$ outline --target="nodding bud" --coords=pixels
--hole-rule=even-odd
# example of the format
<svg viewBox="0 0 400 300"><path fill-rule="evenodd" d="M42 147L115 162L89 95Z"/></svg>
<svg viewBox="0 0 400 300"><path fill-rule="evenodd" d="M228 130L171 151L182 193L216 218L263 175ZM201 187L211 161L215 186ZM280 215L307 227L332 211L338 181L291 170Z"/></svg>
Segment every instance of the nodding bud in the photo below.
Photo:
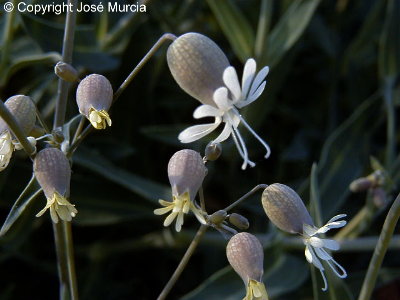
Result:
<svg viewBox="0 0 400 300"><path fill-rule="evenodd" d="M168 175L172 190L173 195L180 195L186 192L189 192L191 201L193 200L203 181L207 171L201 156L198 152L188 149L184 149L175 153L171 158L168 164Z"/></svg>
<svg viewBox="0 0 400 300"><path fill-rule="evenodd" d="M54 71L57 76L63 80L69 82L74 82L79 81L78 73L76 69L74 67L67 63L60 61L55 65Z"/></svg>
<svg viewBox="0 0 400 300"><path fill-rule="evenodd" d="M235 271L242 279L246 286L250 280L255 280L261 283L263 272L263 261L264 257L263 248L261 244L257 238L253 235L244 231L233 236L229 241L226 250L226 254L229 262Z"/></svg>
<svg viewBox="0 0 400 300"><path fill-rule="evenodd" d="M209 222L213 224L218 225L222 223L226 218L227 216L227 212L224 210L219 210L215 212L209 217Z"/></svg>
<svg viewBox="0 0 400 300"><path fill-rule="evenodd" d="M223 82L223 71L230 65L227 58L220 48L209 38L201 34L192 32L179 36L169 47L167 53L167 60L169 68L174 78L178 84L184 91L204 104L216 106L213 97L214 91L220 87L225 86Z"/></svg>
<svg viewBox="0 0 400 300"><path fill-rule="evenodd" d="M205 156L206 160L210 161L214 161L218 159L220 156L222 152L222 147L220 143L217 143L211 142L206 146L205 151Z"/></svg>
<svg viewBox="0 0 400 300"><path fill-rule="evenodd" d="M287 186L279 183L274 183L265 189L262 195L262 205L269 219L279 228L284 231L291 233L303 233L303 224L313 225L313 221L302 200L298 194L294 190Z"/></svg>
<svg viewBox="0 0 400 300"><path fill-rule="evenodd" d="M365 191L369 189L373 186L373 182L368 178L364 177L356 179L353 181L352 181L349 187L350 191L355 192L360 192Z"/></svg>
<svg viewBox="0 0 400 300"><path fill-rule="evenodd" d="M71 170L69 162L67 158L63 152L55 148L47 148L40 151L36 156L34 160L34 173L47 198L52 198L55 192L56 192L62 196L67 197L69 196Z"/></svg>
<svg viewBox="0 0 400 300"><path fill-rule="evenodd" d="M27 96L21 95L16 95L6 99L8 100L4 103L7 108L14 117L18 123L25 134L28 135L34 127L36 120L36 108L31 98ZM3 132L5 130L10 130L7 124L4 120L0 118L0 132Z"/></svg>
<svg viewBox="0 0 400 300"><path fill-rule="evenodd" d="M113 92L111 84L106 77L98 74L91 74L83 79L78 86L76 94L76 100L79 108L79 112L88 118L92 125L97 129L105 129L106 125L111 126L112 122L108 114L108 111L112 103L113 97Z"/></svg>
<svg viewBox="0 0 400 300"><path fill-rule="evenodd" d="M249 228L249 223L248 219L241 215L236 213L231 213L233 214L230 214L228 219L230 223L236 227L241 230L245 230Z"/></svg>

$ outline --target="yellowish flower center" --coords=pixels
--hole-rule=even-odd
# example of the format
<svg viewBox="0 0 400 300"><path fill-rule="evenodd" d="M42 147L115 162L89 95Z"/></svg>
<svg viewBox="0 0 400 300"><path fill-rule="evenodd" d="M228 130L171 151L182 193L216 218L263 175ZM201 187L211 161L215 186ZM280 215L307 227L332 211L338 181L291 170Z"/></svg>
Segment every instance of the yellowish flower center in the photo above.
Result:
<svg viewBox="0 0 400 300"><path fill-rule="evenodd" d="M249 280L247 288L247 292L245 298L242 299L245 300L269 300L266 289L263 283L255 280Z"/></svg>
<svg viewBox="0 0 400 300"><path fill-rule="evenodd" d="M95 129L105 129L107 125L110 126L112 125L112 122L107 111L103 110L101 110L99 111L93 108L90 108L88 116L88 118L91 123Z"/></svg>
<svg viewBox="0 0 400 300"><path fill-rule="evenodd" d="M54 223L58 223L58 219L66 221L71 221L73 216L74 218L78 212L75 207L75 206L70 203L65 197L61 195L57 192L55 192L52 198L48 198L46 206L35 216L40 217L50 208L50 212L51 218Z"/></svg>

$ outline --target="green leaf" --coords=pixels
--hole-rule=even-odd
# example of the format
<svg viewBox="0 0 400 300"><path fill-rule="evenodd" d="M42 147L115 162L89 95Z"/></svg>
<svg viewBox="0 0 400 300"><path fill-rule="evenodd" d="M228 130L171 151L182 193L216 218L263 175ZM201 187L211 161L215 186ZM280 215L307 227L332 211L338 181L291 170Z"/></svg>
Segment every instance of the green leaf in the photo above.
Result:
<svg viewBox="0 0 400 300"><path fill-rule="evenodd" d="M222 30L229 41L237 57L243 62L247 59L253 56L253 52L255 40L255 35L248 21L232 0L220 0L216 1L212 0L206 0L221 27Z"/></svg>
<svg viewBox="0 0 400 300"><path fill-rule="evenodd" d="M323 221L331 218L342 204L349 192L348 186L351 181L359 177L369 156L368 147L368 142L373 132L368 128L373 128L379 120L375 117L379 106L378 100L380 97L380 93L376 93L359 105L359 106L327 139L323 146L318 166L318 177L319 181L322 216Z"/></svg>
<svg viewBox="0 0 400 300"><path fill-rule="evenodd" d="M38 185L34 176L33 175L25 189L22 192L18 198L15 202L2 227L0 231L0 237L4 236L12 226L18 219L33 200L41 193L42 189Z"/></svg>
<svg viewBox="0 0 400 300"><path fill-rule="evenodd" d="M393 77L399 74L400 70L400 60L399 56L400 50L400 28L399 24L400 14L400 2L397 0L389 0L387 5L387 9L385 18L385 22L381 38L378 58L379 72L382 78L385 77Z"/></svg>
<svg viewBox="0 0 400 300"><path fill-rule="evenodd" d="M299 0L291 2L292 3L273 29L267 41L268 46L260 53L265 53L265 55L261 57L260 65L269 65L271 68L278 64L280 60L284 57L287 51L291 49L293 45L297 42L307 27L320 1L321 0Z"/></svg>
<svg viewBox="0 0 400 300"><path fill-rule="evenodd" d="M157 203L158 199L162 198L165 199L169 199L170 195L170 188L164 185L155 182L124 170L115 166L98 152L90 150L81 146L74 156L74 162L84 167L89 169L107 179L124 187L148 200L153 203Z"/></svg>

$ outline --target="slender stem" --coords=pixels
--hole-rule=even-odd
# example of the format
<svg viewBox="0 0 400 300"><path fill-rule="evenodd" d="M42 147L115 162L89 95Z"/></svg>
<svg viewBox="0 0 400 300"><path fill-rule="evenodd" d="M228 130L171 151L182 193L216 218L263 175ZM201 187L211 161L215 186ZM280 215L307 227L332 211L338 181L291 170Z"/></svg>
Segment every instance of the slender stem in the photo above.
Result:
<svg viewBox="0 0 400 300"><path fill-rule="evenodd" d="M27 154L32 158L36 151L36 148L30 144L30 143L27 139L27 137L15 118L10 112L2 101L0 101L0 117L5 121L24 149Z"/></svg>
<svg viewBox="0 0 400 300"><path fill-rule="evenodd" d="M75 267L73 247L72 232L71 227L71 223L66 221L62 221L64 240L66 246L65 251L66 249L65 257L66 255L66 261L68 269L68 281L70 289L71 299L74 300L78 300L78 293L76 276Z"/></svg>
<svg viewBox="0 0 400 300"><path fill-rule="evenodd" d="M44 119L41 114L36 105L36 103L32 103L35 105L36 115L37 118L43 129L45 130L46 134L50 134L50 131L44 120Z"/></svg>
<svg viewBox="0 0 400 300"><path fill-rule="evenodd" d="M62 58L63 62L70 64L72 63L72 56L73 52L74 38L76 19L77 9L72 9L67 12L63 43L62 54ZM65 120L65 117L67 101L69 85L69 83L61 79L59 79L56 105L54 123L53 127L54 129L63 125ZM77 7L77 0L68 0L68 5L73 7Z"/></svg>
<svg viewBox="0 0 400 300"><path fill-rule="evenodd" d="M204 193L203 186L201 186L199 190L200 206L202 211L205 212L206 212L205 206Z"/></svg>
<svg viewBox="0 0 400 300"><path fill-rule="evenodd" d="M384 90L383 95L385 102L386 106L387 122L387 142L386 155L386 159L385 163L386 169L390 168L395 159L396 147L396 119L394 103L393 99L393 95L394 77L386 77L384 83Z"/></svg>
<svg viewBox="0 0 400 300"><path fill-rule="evenodd" d="M382 262L387 250L400 215L400 193L396 198L389 211L385 220L378 242L376 246L365 277L358 300L369 300L371 297Z"/></svg>
<svg viewBox="0 0 400 300"><path fill-rule="evenodd" d="M66 294L68 294L69 287L68 272L68 267L67 262L65 259L67 246L66 248L65 242L62 223L59 222L57 223L52 222L53 226L54 237L56 249L57 258L58 266L58 270L60 286L60 299L66 299Z"/></svg>
<svg viewBox="0 0 400 300"><path fill-rule="evenodd" d="M114 96L114 102L118 99L121 94L131 82L133 79L142 68L147 62L155 53L165 41L170 40L174 41L176 38L176 36L170 33L164 33L159 39L142 59L139 63L128 76L121 85L115 93Z"/></svg>
<svg viewBox="0 0 400 300"><path fill-rule="evenodd" d="M127 77L123 82L118 89L114 94L113 98L113 102L115 102L143 67L161 46L165 41L170 40L175 40L176 36L170 33L164 33L159 39L142 59L138 64ZM82 141L91 131L94 128L89 124L83 131L75 140L71 145L69 152L71 154L73 153Z"/></svg>
<svg viewBox="0 0 400 300"><path fill-rule="evenodd" d="M81 117L80 121L76 130L74 136L72 140L72 146L75 143L81 133L83 129L83 126L85 122L85 117L81 115L80 117Z"/></svg>
<svg viewBox="0 0 400 300"><path fill-rule="evenodd" d="M15 18L17 11L17 9L13 9L10 13L6 13L6 20L5 24L3 37L2 42L2 54L0 64L0 72L4 70L9 58L11 42L12 40L13 30L13 26ZM17 3L17 0L13 0L12 3L15 7Z"/></svg>
<svg viewBox="0 0 400 300"><path fill-rule="evenodd" d="M89 124L75 140L71 145L68 151L68 156L72 155L73 153L86 136L93 130L93 126L92 126Z"/></svg>
<svg viewBox="0 0 400 300"><path fill-rule="evenodd" d="M208 226L206 225L201 225L194 238L185 253L183 257L175 271L166 285L158 297L157 300L161 300L166 299L167 296L179 278L181 274L185 268L189 260L193 254L199 243L204 234L208 228Z"/></svg>
<svg viewBox="0 0 400 300"><path fill-rule="evenodd" d="M256 186L251 190L240 198L230 205L224 209L222 210L228 211L232 209L242 202L247 198L253 194L260 189L264 189L268 187L268 185L266 184L260 184Z"/></svg>

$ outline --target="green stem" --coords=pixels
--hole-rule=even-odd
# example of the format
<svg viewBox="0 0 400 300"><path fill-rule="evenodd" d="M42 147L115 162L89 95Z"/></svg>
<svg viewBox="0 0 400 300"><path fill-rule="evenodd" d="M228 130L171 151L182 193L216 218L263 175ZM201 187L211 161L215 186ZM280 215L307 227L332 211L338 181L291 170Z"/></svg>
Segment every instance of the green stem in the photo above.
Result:
<svg viewBox="0 0 400 300"><path fill-rule="evenodd" d="M386 155L386 159L385 163L386 169L389 169L395 159L396 147L396 119L394 103L393 99L393 95L394 77L386 77L384 81L384 90L383 95L385 102L386 106L387 122L387 142Z"/></svg>
<svg viewBox="0 0 400 300"><path fill-rule="evenodd" d="M73 145L76 141L80 135L83 129L83 126L85 122L85 117L81 115L81 117L80 121L76 130L71 144Z"/></svg>
<svg viewBox="0 0 400 300"><path fill-rule="evenodd" d="M260 184L256 186L251 190L240 198L230 205L224 209L223 210L227 211L227 212L232 209L238 205L250 196L260 189L264 189L268 187L268 185L266 184Z"/></svg>
<svg viewBox="0 0 400 300"><path fill-rule="evenodd" d="M159 39L142 59L138 64L128 76L115 93L113 102L117 100L121 94L131 82L133 79L142 68L161 46L165 41L169 40L174 41L176 38L176 36L170 33L164 33Z"/></svg>
<svg viewBox="0 0 400 300"><path fill-rule="evenodd" d="M15 118L10 112L2 101L0 101L0 117L5 121L24 149L27 154L32 158L36 151L36 148L30 144L30 143L27 139L27 137Z"/></svg>
<svg viewBox="0 0 400 300"><path fill-rule="evenodd" d="M143 67L161 46L165 41L170 40L175 40L176 36L170 33L164 33L159 39L142 59L138 64L127 77L114 94L113 98L113 102L115 102ZM93 128L90 123L83 131L75 140L72 144L68 152L71 154L73 153L82 141L91 131Z"/></svg>
<svg viewBox="0 0 400 300"><path fill-rule="evenodd" d="M0 64L0 70L3 74L1 75L4 75L5 66L7 65L9 59L10 49L12 39L13 31L13 26L15 18L17 11L17 9L13 9L10 13L6 13L6 20L5 24L3 37L2 42L2 54ZM17 2L18 1L14 0L12 2L12 3L16 8Z"/></svg>
<svg viewBox="0 0 400 300"><path fill-rule="evenodd" d="M164 300L167 296L175 284L178 279L185 268L189 260L193 254L199 243L204 234L208 228L208 226L206 225L201 225L194 238L185 253L183 257L175 271L166 285L158 297L157 300Z"/></svg>
<svg viewBox="0 0 400 300"><path fill-rule="evenodd" d="M385 220L378 242L376 246L365 277L358 300L369 300L371 297L382 262L387 250L397 223L400 216L400 193L396 198L389 211Z"/></svg>
<svg viewBox="0 0 400 300"><path fill-rule="evenodd" d="M69 284L68 275L68 264L66 260L66 252L67 246L66 248L65 241L63 231L63 227L61 222L56 223L52 222L53 226L54 237L57 257L60 288L60 295L59 299L61 300L68 299Z"/></svg>
<svg viewBox="0 0 400 300"><path fill-rule="evenodd" d="M71 65L72 61L75 28L77 11L78 10L74 9L67 12L63 43L62 54L62 61ZM66 109L68 93L70 83L67 82L59 78L57 97L54 122L53 129L64 125ZM75 7L77 6L77 0L68 0L68 5Z"/></svg>
<svg viewBox="0 0 400 300"><path fill-rule="evenodd" d="M68 275L68 280L70 291L71 299L74 300L78 300L78 293L76 276L75 267L73 247L72 232L71 227L71 223L66 221L62 221L64 240L66 246L65 251L66 249L65 257L66 255L66 260Z"/></svg>

